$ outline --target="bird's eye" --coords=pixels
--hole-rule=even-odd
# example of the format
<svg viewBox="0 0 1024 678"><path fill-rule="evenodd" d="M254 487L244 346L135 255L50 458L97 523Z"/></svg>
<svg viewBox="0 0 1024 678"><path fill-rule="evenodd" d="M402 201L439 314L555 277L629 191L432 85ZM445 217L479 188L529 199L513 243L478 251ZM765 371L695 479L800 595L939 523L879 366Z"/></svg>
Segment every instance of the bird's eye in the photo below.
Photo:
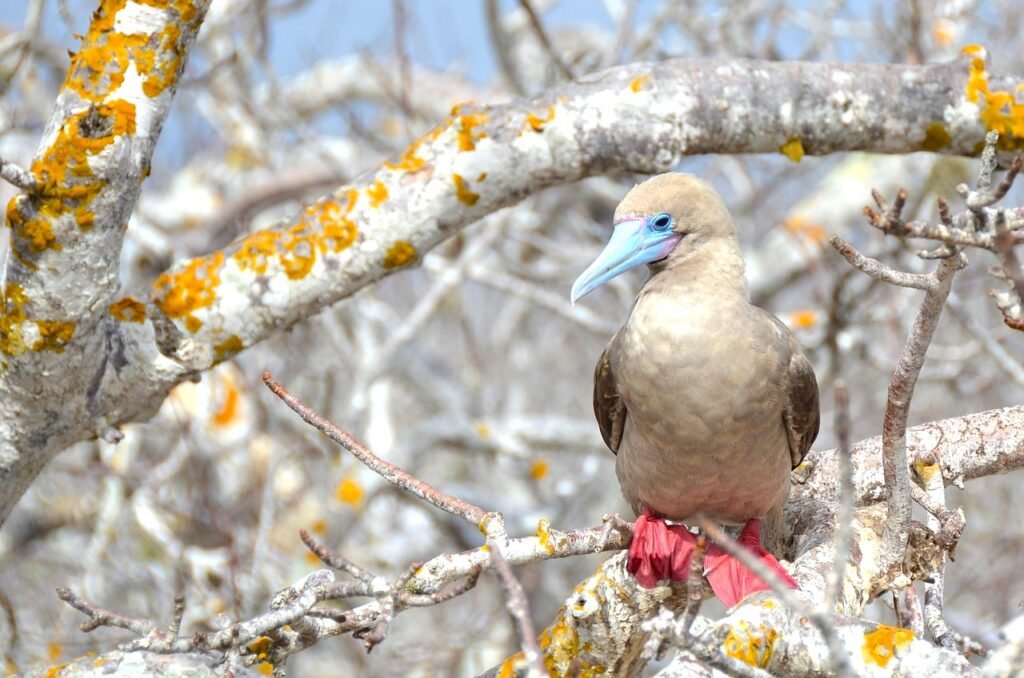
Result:
<svg viewBox="0 0 1024 678"><path fill-rule="evenodd" d="M671 226L672 222L671 215L663 213L652 218L650 222L651 228L656 231L665 231Z"/></svg>

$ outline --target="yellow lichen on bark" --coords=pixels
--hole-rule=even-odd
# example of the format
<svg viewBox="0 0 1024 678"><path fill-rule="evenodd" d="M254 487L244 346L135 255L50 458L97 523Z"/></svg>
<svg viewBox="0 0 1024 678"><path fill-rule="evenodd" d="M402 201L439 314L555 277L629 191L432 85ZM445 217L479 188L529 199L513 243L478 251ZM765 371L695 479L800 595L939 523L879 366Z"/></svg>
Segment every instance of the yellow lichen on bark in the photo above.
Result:
<svg viewBox="0 0 1024 678"><path fill-rule="evenodd" d="M120 87L130 66L134 64L136 72L144 79L142 87L145 96L154 97L175 84L180 74L184 49L183 30L191 31L195 29L199 14L195 0L136 0L137 4L146 5L171 11L163 28L155 36L145 33L126 34L115 30L117 14L125 9L128 0L102 0L99 8L94 12L92 22L79 51L73 55L64 85L88 101L99 102Z"/></svg>
<svg viewBox="0 0 1024 678"><path fill-rule="evenodd" d="M994 131L1000 134L998 145L1000 149L1007 151L1024 148L1024 103L1019 103L1013 92L1005 90L992 91L989 87L985 49L978 45L969 45L962 50L962 54L971 57L968 78L965 88L965 95L969 102L978 104L980 109L979 117L987 131Z"/></svg>
<svg viewBox="0 0 1024 678"><path fill-rule="evenodd" d="M19 356L27 350L23 336L23 325L26 319L25 305L29 299L21 286L15 283L7 283L0 294L0 352L9 356Z"/></svg>
<svg viewBox="0 0 1024 678"><path fill-rule="evenodd" d="M367 196L370 200L370 206L373 208L378 208L388 199L388 192L387 188L380 180L376 180L372 186L366 189Z"/></svg>
<svg viewBox="0 0 1024 678"><path fill-rule="evenodd" d="M526 116L525 123L526 127L535 132L542 132L546 124L554 120L556 112L555 106L551 104L548 108L544 117L540 117L532 112L528 112Z"/></svg>
<svg viewBox="0 0 1024 678"><path fill-rule="evenodd" d="M886 667L898 649L905 649L913 640L915 636L914 632L908 629L901 628L884 625L879 625L873 632L865 633L862 651L863 659L866 664L874 664L882 668Z"/></svg>
<svg viewBox="0 0 1024 678"><path fill-rule="evenodd" d="M922 145L922 149L934 152L948 147L953 139L942 122L933 122L925 127L925 136Z"/></svg>
<svg viewBox="0 0 1024 678"><path fill-rule="evenodd" d="M194 324L199 319L192 315L197 310L211 306L216 299L217 288L220 283L220 272L224 263L224 253L218 252L211 255L195 259L176 272L167 272L159 276L154 283L154 302L169 318L186 318L186 328L195 331L200 328ZM194 322L187 319L193 318Z"/></svg>
<svg viewBox="0 0 1024 678"><path fill-rule="evenodd" d="M146 319L145 307L144 303L130 296L128 296L116 301L109 306L109 314L117 320L124 322L142 323Z"/></svg>
<svg viewBox="0 0 1024 678"><path fill-rule="evenodd" d="M355 203L358 193L356 189L350 189L347 206L343 207L335 200L324 200L305 207L299 222L282 231L266 230L255 232L243 239L232 257L240 269L249 270L261 275L266 273L271 260L275 260L290 279L302 279L310 273L318 256L329 252L337 253L351 246L358 234L357 226L347 214Z"/></svg>
<svg viewBox="0 0 1024 678"><path fill-rule="evenodd" d="M86 230L92 227L96 216L89 206L108 182L96 177L89 160L98 155L120 136L133 134L135 130L135 106L125 101L117 100L106 104L93 105L68 117L52 142L34 161L31 170L39 184L39 191L31 197L17 196L8 203L6 218L16 237L15 253L23 263L26 251L36 255L48 249L60 251L62 247L54 228L54 221L69 212L79 227Z"/></svg>
<svg viewBox="0 0 1024 678"><path fill-rule="evenodd" d="M468 184L461 175L454 173L452 179L457 199L464 204L471 206L475 205L480 197L479 194L470 190Z"/></svg>
<svg viewBox="0 0 1024 678"><path fill-rule="evenodd" d="M220 361L241 351L245 347L241 338L233 334L224 340L215 344L214 347L215 358Z"/></svg>
<svg viewBox="0 0 1024 678"><path fill-rule="evenodd" d="M410 242L403 240L399 240L389 247L383 260L382 265L385 269L390 270L404 266L415 260L417 252L414 246Z"/></svg>
<svg viewBox="0 0 1024 678"><path fill-rule="evenodd" d="M754 631L746 621L740 620L737 625L730 628L723 645L723 649L726 654L749 665L762 668L766 667L771 659L775 643L779 637L778 631L762 624Z"/></svg>
<svg viewBox="0 0 1024 678"><path fill-rule="evenodd" d="M454 122L458 151L463 152L475 150L477 140L487 137L486 133L477 129L486 123L489 115L484 111L473 113L461 114L462 105L456 105L452 110L452 114L455 118Z"/></svg>
<svg viewBox="0 0 1024 678"><path fill-rule="evenodd" d="M648 88L648 85L650 81L650 76L645 74L636 77L631 80L629 84L629 89L634 93L642 91Z"/></svg>
<svg viewBox="0 0 1024 678"><path fill-rule="evenodd" d="M537 531L536 529L535 535L539 540L541 546L549 553L554 553L554 546L551 541L550 519L542 518L538 521Z"/></svg>
<svg viewBox="0 0 1024 678"><path fill-rule="evenodd" d="M35 322L40 336L33 345L33 352L50 351L58 353L62 353L65 347L73 337L76 325L73 321L55 321L41 320Z"/></svg>
<svg viewBox="0 0 1024 678"><path fill-rule="evenodd" d="M803 147L801 139L795 137L790 139L779 148L780 153L787 157L791 161L795 163L799 163L805 155L805 151Z"/></svg>

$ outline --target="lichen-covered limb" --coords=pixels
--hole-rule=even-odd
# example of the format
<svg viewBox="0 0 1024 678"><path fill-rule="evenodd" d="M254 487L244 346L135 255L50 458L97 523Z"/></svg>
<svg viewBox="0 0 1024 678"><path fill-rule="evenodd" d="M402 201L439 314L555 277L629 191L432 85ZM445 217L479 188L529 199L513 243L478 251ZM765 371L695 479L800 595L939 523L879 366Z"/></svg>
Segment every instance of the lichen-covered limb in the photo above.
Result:
<svg viewBox="0 0 1024 678"><path fill-rule="evenodd" d="M146 333L127 340L117 328L119 319L141 320L143 304L113 303L120 284L119 269L123 236L186 59L210 0L171 0L161 3L104 0L99 5L72 61L31 167L33 191L15 196L6 207L6 221L12 232L0 300L0 473L0 519L6 516L13 504L50 457L68 444L108 430L107 420L119 421L118 404L134 398L125 387L123 367L138 360L136 346ZM170 368L176 375L182 372L150 351L150 368L130 377L144 380L138 385L154 394L166 392ZM139 417L159 402L151 397L141 410L135 405L129 406Z"/></svg>
<svg viewBox="0 0 1024 678"><path fill-rule="evenodd" d="M547 668L555 676L573 675L576 669L583 675L637 675L645 662L641 651L650 631L645 623L662 606L681 613L686 604L685 584L642 589L625 569L626 554L617 554L601 565L597 572L577 587L540 638ZM707 675L712 668L729 674L805 676L826 675L831 665L829 645L803 614L789 609L770 592L751 597L723 619L713 623L699 616L686 636L675 639L674 644L686 650L683 660L694 673L685 673L675 670L666 675ZM904 629L898 629L843 615L832 617L833 629L855 675L890 675L896 669L913 676L920 667L931 666L944 672L938 675L977 675L961 655L935 646ZM809 599L820 592L824 576L806 577L809 568L833 563L811 548L799 560L811 561L794 568L794 573ZM507 675L522 669L522 655L514 655L490 674ZM867 528L872 534L873 553L877 553L882 520Z"/></svg>
<svg viewBox="0 0 1024 678"><path fill-rule="evenodd" d="M494 568L494 563L486 546L466 552L440 555L422 565L416 564L391 582L362 570L302 534L307 546L328 565L346 572L355 580L336 582L330 570L318 570L279 592L271 603L271 611L253 618L237 622L217 632L183 637L165 631L153 621L128 616L100 608L65 589L59 592L63 600L90 618L82 624L83 631L105 626L127 629L140 637L126 644L125 649L170 654L205 652L223 653L228 650L242 648L249 661L283 662L288 656L328 638L349 633L363 639L369 649L383 640L394 617L405 609L440 604L471 589L482 571ZM535 536L507 539L502 543L502 552L508 564L515 565L625 548L631 537L631 525L609 515L604 526L563 532L554 530L543 520ZM370 602L342 611L317 607L318 602L353 597L374 598ZM265 635L269 640L255 649L249 646Z"/></svg>
<svg viewBox="0 0 1024 678"><path fill-rule="evenodd" d="M219 678L230 674L236 678L258 678L264 675L255 668L245 666L242 662L235 660L226 661L219 657L198 653L183 655L170 655L147 652L128 652L119 650L105 653L101 656L85 656L25 674L29 678L50 678L58 674L61 678L136 678L141 675L150 678Z"/></svg>
<svg viewBox="0 0 1024 678"><path fill-rule="evenodd" d="M947 64L925 66L676 60L620 66L554 89L537 98L484 108L458 108L438 127L370 175L303 209L289 224L255 233L208 256L180 263L156 280L151 290L111 302L122 233L178 70L142 76L132 60L141 51L125 46L127 58L97 62L99 51L84 49L76 59L41 157L54 145L89 134L80 163L70 147L64 165L51 161L47 186L59 179L73 184L53 236L18 206L13 248L25 261L14 261L5 298L3 400L0 434L0 517L4 517L41 467L66 445L150 415L171 387L390 273L415 263L422 253L479 218L544 188L617 169L659 173L687 154L781 152L796 160L803 155L858 150L896 153L925 149L971 155L989 127L1005 124L987 97L1011 87L1008 80L990 77L977 55ZM190 23L171 44L181 58L171 61L177 70L206 3L179 1L166 11L135 3L106 2L85 45L111 31L164 30L160 17L187 17ZM116 95L134 106L134 137L127 124L130 107L89 101L83 109L71 104L101 91L105 101ZM81 266L59 265L88 261L99 284L80 284ZM62 384L40 387L42 374L64 374ZM96 178L58 171L70 163ZM95 63L107 63L101 76L89 77Z"/></svg>
<svg viewBox="0 0 1024 678"><path fill-rule="evenodd" d="M945 481L960 487L965 480L1008 472L1024 467L1024 406L1016 406L932 422L907 429L907 462L912 465L924 454L932 454L937 460ZM794 496L835 501L839 494L836 450L811 452L795 473ZM873 437L853 445L854 482L858 504L885 501L885 487L881 464L881 437Z"/></svg>

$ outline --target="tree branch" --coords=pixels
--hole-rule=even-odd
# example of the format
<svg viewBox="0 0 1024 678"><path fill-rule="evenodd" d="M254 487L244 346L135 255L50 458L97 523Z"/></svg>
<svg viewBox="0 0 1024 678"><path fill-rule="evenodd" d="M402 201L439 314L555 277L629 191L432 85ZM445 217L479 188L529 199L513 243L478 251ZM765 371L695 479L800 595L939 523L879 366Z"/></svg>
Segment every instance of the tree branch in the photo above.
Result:
<svg viewBox="0 0 1024 678"><path fill-rule="evenodd" d="M548 187L617 169L661 173L687 154L784 152L791 157L854 150L896 153L929 147L928 126L941 124L951 139L944 153L971 154L985 132L982 106L968 98L968 77L978 78L976 59L926 66L677 60L621 66L553 89L536 98L476 109L462 108L406 150L403 156L307 208L281 227L254 233L222 250L176 265L155 281L150 304L145 293L109 303L107 297L117 285L116 265L123 229L149 152L110 156L126 173L100 187L100 194L115 196L118 209L96 211L96 217L114 225L85 232L74 226L75 238L38 256L97 261L74 243L96 243L109 273L102 295L71 293L15 262L29 287L7 292L8 350L27 351L0 377L1 415L13 425L0 429L0 517L5 517L33 477L60 449L124 422L149 417L171 387L391 273L416 262L423 253L481 217ZM164 92L138 109L137 131L150 130L146 143L154 141L176 78ZM61 415L56 422L43 404L59 394L37 387L41 372L67 374L73 381L60 384ZM121 113L85 107L79 115L91 134L102 132ZM200 2L175 48L184 53L206 5ZM13 250L31 257L29 231L15 227ZM1010 81L985 72L990 90L1012 87ZM58 319L41 313L46 298L63 309ZM53 265L45 270L73 270L73 266ZM66 119L62 103L55 121ZM76 326L44 324L72 320Z"/></svg>

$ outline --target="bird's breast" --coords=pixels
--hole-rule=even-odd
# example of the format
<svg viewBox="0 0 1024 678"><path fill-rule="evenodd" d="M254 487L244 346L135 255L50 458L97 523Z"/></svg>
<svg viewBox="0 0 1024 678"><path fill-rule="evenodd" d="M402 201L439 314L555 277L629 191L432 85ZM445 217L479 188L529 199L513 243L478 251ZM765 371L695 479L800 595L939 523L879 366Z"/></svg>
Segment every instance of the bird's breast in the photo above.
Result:
<svg viewBox="0 0 1024 678"><path fill-rule="evenodd" d="M616 468L628 500L636 505L638 501L669 517L680 519L699 513L727 522L740 522L760 516L783 501L788 491L789 455L782 414L785 370L774 342L775 329L757 322L745 299L720 299L698 304L664 296L639 300L624 331L616 377L628 414Z"/></svg>

